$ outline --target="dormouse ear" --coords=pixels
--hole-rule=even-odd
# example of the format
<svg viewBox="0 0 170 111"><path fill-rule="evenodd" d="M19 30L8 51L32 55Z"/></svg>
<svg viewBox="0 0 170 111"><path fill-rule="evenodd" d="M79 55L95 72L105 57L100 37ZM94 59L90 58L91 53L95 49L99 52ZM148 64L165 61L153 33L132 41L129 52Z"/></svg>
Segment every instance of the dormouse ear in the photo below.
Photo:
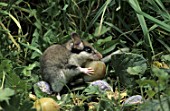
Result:
<svg viewBox="0 0 170 111"><path fill-rule="evenodd" d="M80 37L77 33L72 33L71 36L73 43L73 48L77 49L82 50L84 47L83 43Z"/></svg>

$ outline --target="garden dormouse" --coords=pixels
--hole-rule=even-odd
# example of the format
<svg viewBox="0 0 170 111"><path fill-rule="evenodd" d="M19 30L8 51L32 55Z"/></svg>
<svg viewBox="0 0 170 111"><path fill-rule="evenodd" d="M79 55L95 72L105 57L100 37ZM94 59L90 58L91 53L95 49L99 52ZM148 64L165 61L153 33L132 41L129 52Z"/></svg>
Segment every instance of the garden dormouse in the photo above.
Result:
<svg viewBox="0 0 170 111"><path fill-rule="evenodd" d="M53 91L59 93L63 88L66 84L70 82L72 78L82 73L87 74L91 74L95 71L91 68L83 68L82 65L86 62L90 60L100 60L102 57L102 55L96 50L87 42L83 40L82 41L77 33L72 33L71 36L71 40L70 40L66 43L62 45L57 44L49 47L45 50L40 60L40 64L41 72L43 79L49 83L50 84Z"/></svg>

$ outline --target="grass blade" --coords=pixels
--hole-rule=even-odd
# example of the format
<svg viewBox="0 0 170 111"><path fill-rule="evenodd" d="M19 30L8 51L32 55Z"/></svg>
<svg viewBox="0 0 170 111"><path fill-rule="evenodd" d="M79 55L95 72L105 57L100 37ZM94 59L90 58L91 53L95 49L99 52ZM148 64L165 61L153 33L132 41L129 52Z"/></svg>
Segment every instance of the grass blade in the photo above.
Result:
<svg viewBox="0 0 170 111"><path fill-rule="evenodd" d="M16 24L19 29L18 32L21 33L22 29L20 23L13 15L9 13L10 14L8 14L10 18L11 16L11 18Z"/></svg>
<svg viewBox="0 0 170 111"><path fill-rule="evenodd" d="M151 54L150 49L154 55L154 51L150 37L148 28L147 27L145 20L143 15L137 14L138 19L140 23L144 36L145 42L147 44L146 48L147 47L148 52L148 56L151 61ZM130 0L128 1L129 3L135 11L138 10L136 11L141 11L141 9L137 0Z"/></svg>

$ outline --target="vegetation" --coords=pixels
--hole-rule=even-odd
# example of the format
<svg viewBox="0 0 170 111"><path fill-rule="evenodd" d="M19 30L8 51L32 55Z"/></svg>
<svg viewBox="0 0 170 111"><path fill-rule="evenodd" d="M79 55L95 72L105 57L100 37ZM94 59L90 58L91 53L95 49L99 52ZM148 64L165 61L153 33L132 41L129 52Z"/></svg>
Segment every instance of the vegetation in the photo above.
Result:
<svg viewBox="0 0 170 111"><path fill-rule="evenodd" d="M106 93L102 93L95 88L87 88L83 91L73 92L68 92L67 94L63 95L60 101L56 100L60 105L62 110L90 110L90 103L95 103L96 110L101 111L105 110L110 111L130 110L157 111L166 111L170 110L170 60L170 0L1 0L0 3L0 60L0 110L11 111L32 111L33 102L28 96L32 91L35 83L41 80L39 69L39 59L43 51L52 44L57 43L61 44L68 40L71 32L78 32L85 39L94 44L92 45L105 56L118 49L126 47L130 48L130 52L119 56L113 56L111 61L107 65L107 74L104 79L112 86L114 91L117 92L118 98L108 98ZM123 106L121 102L132 95L141 95L145 101L141 104ZM37 91L36 95L38 98L48 96L50 95L44 95ZM120 97L121 94L126 92L126 97Z"/></svg>

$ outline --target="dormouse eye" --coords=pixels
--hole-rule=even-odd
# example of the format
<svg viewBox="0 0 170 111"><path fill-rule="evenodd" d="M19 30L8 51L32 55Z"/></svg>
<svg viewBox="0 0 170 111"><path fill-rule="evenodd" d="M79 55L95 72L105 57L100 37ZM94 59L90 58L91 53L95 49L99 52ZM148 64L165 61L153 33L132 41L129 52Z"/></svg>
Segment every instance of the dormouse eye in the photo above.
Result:
<svg viewBox="0 0 170 111"><path fill-rule="evenodd" d="M84 47L84 51L89 52L87 53L92 53L92 49L89 47Z"/></svg>

